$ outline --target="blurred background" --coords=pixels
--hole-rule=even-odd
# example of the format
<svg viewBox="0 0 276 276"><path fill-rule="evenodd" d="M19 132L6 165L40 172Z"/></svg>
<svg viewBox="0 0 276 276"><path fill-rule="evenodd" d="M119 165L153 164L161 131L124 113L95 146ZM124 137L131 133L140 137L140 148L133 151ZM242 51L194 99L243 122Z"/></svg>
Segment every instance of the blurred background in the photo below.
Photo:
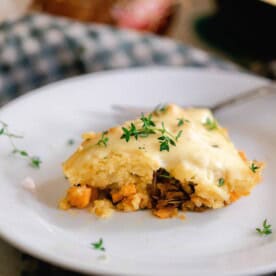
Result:
<svg viewBox="0 0 276 276"><path fill-rule="evenodd" d="M0 20L17 17L27 13L39 12L72 18L79 21L102 23L132 29L141 32L152 32L162 36L169 37L186 44L206 50L222 58L228 59L253 72L274 79L276 75L276 43L275 35L276 17L276 1L245 0L241 1L223 0L99 0L0 0Z"/></svg>

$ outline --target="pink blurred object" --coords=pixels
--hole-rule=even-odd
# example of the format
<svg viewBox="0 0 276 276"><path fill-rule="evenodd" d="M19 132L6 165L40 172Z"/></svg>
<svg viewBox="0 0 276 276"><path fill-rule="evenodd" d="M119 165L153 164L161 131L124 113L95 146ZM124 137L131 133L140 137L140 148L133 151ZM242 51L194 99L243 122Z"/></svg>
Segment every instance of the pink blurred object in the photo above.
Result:
<svg viewBox="0 0 276 276"><path fill-rule="evenodd" d="M112 11L113 20L114 19L118 26L143 31L150 31L154 32L158 30L164 24L165 20L170 14L172 5L175 3L175 0L127 0L124 5L119 5L115 7Z"/></svg>

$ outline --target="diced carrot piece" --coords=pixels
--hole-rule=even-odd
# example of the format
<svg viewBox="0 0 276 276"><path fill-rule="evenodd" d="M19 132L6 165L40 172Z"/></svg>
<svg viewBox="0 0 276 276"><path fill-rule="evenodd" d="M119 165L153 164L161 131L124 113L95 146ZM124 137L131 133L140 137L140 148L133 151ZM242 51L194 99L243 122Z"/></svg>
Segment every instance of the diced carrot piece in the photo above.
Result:
<svg viewBox="0 0 276 276"><path fill-rule="evenodd" d="M124 197L126 197L132 195L136 193L136 188L134 184L130 184L122 186L121 191Z"/></svg>
<svg viewBox="0 0 276 276"><path fill-rule="evenodd" d="M122 193L121 195L120 191L116 191L118 192L112 192L111 194L112 198L112 202L115 203L116 203L122 200L123 198Z"/></svg>
<svg viewBox="0 0 276 276"><path fill-rule="evenodd" d="M67 197L66 197L68 202L72 207L81 208L85 208L90 202L92 190L90 187L84 186L73 186L71 187L70 187L67 193Z"/></svg>
<svg viewBox="0 0 276 276"><path fill-rule="evenodd" d="M231 192L230 196L230 200L231 202L235 202L237 200L242 196L240 195L239 195L235 192Z"/></svg>

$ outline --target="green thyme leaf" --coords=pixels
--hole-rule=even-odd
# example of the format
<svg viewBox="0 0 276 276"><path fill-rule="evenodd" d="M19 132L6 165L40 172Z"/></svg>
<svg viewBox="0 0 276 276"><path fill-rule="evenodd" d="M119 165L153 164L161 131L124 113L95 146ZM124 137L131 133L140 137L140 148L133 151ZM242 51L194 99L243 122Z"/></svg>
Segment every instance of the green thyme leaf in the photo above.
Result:
<svg viewBox="0 0 276 276"><path fill-rule="evenodd" d="M176 144L174 140L170 138L169 139L169 143L174 146L176 146Z"/></svg>
<svg viewBox="0 0 276 276"><path fill-rule="evenodd" d="M40 168L40 166L42 162L39 157L31 157L30 161L30 165L34 168Z"/></svg>
<svg viewBox="0 0 276 276"><path fill-rule="evenodd" d="M262 227L264 228L260 229L261 228L256 228L257 234L258 232L261 236L265 235L268 235L272 233L271 225L267 224L267 220L266 218L263 222Z"/></svg>
<svg viewBox="0 0 276 276"><path fill-rule="evenodd" d="M175 146L176 146L176 144L174 140L168 136L167 135L163 135L159 137L158 138L158 139L160 143L160 151L169 151L170 149L170 145Z"/></svg>
<svg viewBox="0 0 276 276"><path fill-rule="evenodd" d="M2 126L0 130L0 135L8 137L10 143L12 147L12 153L15 154L19 155L29 160L29 164L33 167L35 168L39 168L41 163L41 160L37 157L31 157L27 151L19 149L15 144L13 140L14 139L24 138L23 137L23 136L12 133L9 131L8 124L7 124L2 121L0 121L0 123Z"/></svg>
<svg viewBox="0 0 276 276"><path fill-rule="evenodd" d="M169 145L167 141L161 141L160 146L160 151L168 151L169 153L170 147L169 149Z"/></svg>
<svg viewBox="0 0 276 276"><path fill-rule="evenodd" d="M92 243L91 242L91 247L92 245L93 249L101 251L105 251L105 248L103 246L103 240L101 237L98 242Z"/></svg>
<svg viewBox="0 0 276 276"><path fill-rule="evenodd" d="M177 124L179 127L183 125L185 124L183 123L189 123L190 121L186 119L182 118L178 118L177 121L178 119L178 124Z"/></svg>
<svg viewBox="0 0 276 276"><path fill-rule="evenodd" d="M176 146L175 140L174 142L175 137L174 137L169 133L165 127L164 122L161 123L162 128L158 130L162 133L160 134L162 134L158 139L160 143L160 151L169 151L170 149L170 145L175 146Z"/></svg>
<svg viewBox="0 0 276 276"><path fill-rule="evenodd" d="M25 151L23 150L19 152L21 156L28 156L28 153Z"/></svg>
<svg viewBox="0 0 276 276"><path fill-rule="evenodd" d="M161 124L162 128L160 130L161 133L164 134L167 132L163 121Z"/></svg>
<svg viewBox="0 0 276 276"><path fill-rule="evenodd" d="M256 166L253 161L252 164L250 166L251 171L254 173L256 173L256 171L261 167Z"/></svg>
<svg viewBox="0 0 276 276"><path fill-rule="evenodd" d="M178 141L178 140L181 136L183 131L181 131L183 130L179 131L175 138L176 141Z"/></svg>
<svg viewBox="0 0 276 276"><path fill-rule="evenodd" d="M218 181L218 186L220 187L224 185L225 184L225 180L222 178L221 177Z"/></svg>
<svg viewBox="0 0 276 276"><path fill-rule="evenodd" d="M132 122L129 129L128 129L124 127L122 127L122 129L124 133L124 134L119 138L124 139L126 140L127 143L129 141L131 137L133 137L137 140L139 135L143 135L143 133L139 132L138 131L136 127ZM145 136L145 133L144 134Z"/></svg>
<svg viewBox="0 0 276 276"><path fill-rule="evenodd" d="M107 147L107 142L108 144L109 138L105 135L109 132L105 131L103 133L102 131L101 139L100 137L99 141L95 144L100 146L102 145L106 147Z"/></svg>
<svg viewBox="0 0 276 276"><path fill-rule="evenodd" d="M204 124L203 122L203 124L206 128L207 129L211 131L212 130L214 130L218 128L217 122L213 119L213 120L209 118L207 118Z"/></svg>
<svg viewBox="0 0 276 276"><path fill-rule="evenodd" d="M75 144L75 140L74 139L70 139L66 142L68 143L66 144L70 146Z"/></svg>
<svg viewBox="0 0 276 276"><path fill-rule="evenodd" d="M180 126L184 125L184 121L181 117L180 119L176 119L178 120L178 124L176 125Z"/></svg>
<svg viewBox="0 0 276 276"><path fill-rule="evenodd" d="M126 141L127 143L130 139L130 130L126 129L128 128L122 127L122 129L124 133L120 138L123 139L127 140Z"/></svg>
<svg viewBox="0 0 276 276"><path fill-rule="evenodd" d="M23 136L15 134L10 132L8 128L8 124L7 124L4 122L0 120L0 125L2 125L1 129L0 130L0 135L6 136L10 138L23 138Z"/></svg>
<svg viewBox="0 0 276 276"><path fill-rule="evenodd" d="M152 114L149 114L148 118L147 116L146 118L142 112L142 115L140 119L143 123L142 128L146 128L155 127L155 124L152 120Z"/></svg>

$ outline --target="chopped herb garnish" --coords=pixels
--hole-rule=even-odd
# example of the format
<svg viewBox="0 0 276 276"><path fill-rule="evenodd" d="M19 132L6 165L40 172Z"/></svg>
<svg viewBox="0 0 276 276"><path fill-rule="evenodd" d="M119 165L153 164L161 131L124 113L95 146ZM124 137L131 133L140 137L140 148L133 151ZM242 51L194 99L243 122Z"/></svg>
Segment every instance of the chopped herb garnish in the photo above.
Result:
<svg viewBox="0 0 276 276"><path fill-rule="evenodd" d="M170 149L170 145L175 146L176 146L175 140L176 141L177 141L176 137L173 137L173 135L169 133L166 129L164 125L164 122L162 122L162 129L156 129L163 134L159 137L158 138L160 145L160 151L169 151Z"/></svg>
<svg viewBox="0 0 276 276"><path fill-rule="evenodd" d="M256 171L261 167L256 166L254 163L254 161L250 166L251 171L254 173L256 173Z"/></svg>
<svg viewBox="0 0 276 276"><path fill-rule="evenodd" d="M40 165L42 162L39 157L33 156L32 156L26 151L18 148L15 144L13 140L14 138L19 139L23 138L23 136L11 133L8 128L8 124L7 124L2 121L0 121L1 126L2 124L0 131L0 136L5 136L9 138L10 143L12 147L12 152L13 154L17 154L28 159L29 163L30 166L34 168L40 168Z"/></svg>
<svg viewBox="0 0 276 276"><path fill-rule="evenodd" d="M67 145L71 145L70 146L75 144L75 140L74 139L70 139L67 141Z"/></svg>
<svg viewBox="0 0 276 276"><path fill-rule="evenodd" d="M176 119L178 120L178 124L176 125L181 126L184 124L184 121L181 117L180 119Z"/></svg>
<svg viewBox="0 0 276 276"><path fill-rule="evenodd" d="M224 185L225 181L223 178L220 178L218 181L218 186L220 187Z"/></svg>
<svg viewBox="0 0 276 276"><path fill-rule="evenodd" d="M152 120L152 116L151 114L146 117L145 117L143 113L140 119L143 123L141 128L137 129L137 127L132 122L129 128L123 127L122 126L123 133L121 137L121 139L125 139L127 143L131 139L129 138L133 137L137 140L140 137L144 138L149 136L151 134L161 133L161 135L158 139L160 144L160 151L169 151L170 149L170 145L175 146L177 141L180 137L183 131L179 131L176 137L167 130L164 125L164 122L162 122L162 128L157 128L155 124Z"/></svg>
<svg viewBox="0 0 276 276"><path fill-rule="evenodd" d="M178 141L178 140L182 134L183 131L181 131L183 130L179 131L175 138L176 141Z"/></svg>
<svg viewBox="0 0 276 276"><path fill-rule="evenodd" d="M263 227L262 229L258 228L256 228L256 231L261 235L268 235L272 233L271 225L267 224L267 220L266 218L263 222L262 227Z"/></svg>
<svg viewBox="0 0 276 276"><path fill-rule="evenodd" d="M40 165L42 162L39 157L30 157L30 165L34 168L40 168Z"/></svg>
<svg viewBox="0 0 276 276"><path fill-rule="evenodd" d="M154 128L155 124L152 120L152 114L149 114L148 117L145 117L143 113L142 114L141 118L140 118L143 123L143 126L141 127L145 128L149 128L153 126Z"/></svg>
<svg viewBox="0 0 276 276"><path fill-rule="evenodd" d="M127 140L125 141L127 142L129 141L131 136L135 137L136 141L138 138L139 133L136 128L136 127L132 122L131 125L129 129L128 129L124 127L122 127L122 129L124 133L120 138L123 139Z"/></svg>
<svg viewBox="0 0 276 276"><path fill-rule="evenodd" d="M93 249L101 251L105 251L105 248L103 246L103 240L101 237L98 242L92 243L91 242L91 246L93 246Z"/></svg>
<svg viewBox="0 0 276 276"><path fill-rule="evenodd" d="M99 140L96 144L97 145L101 146L99 145L105 145L103 146L107 147L107 142L108 144L109 138L105 135L109 132L106 131L102 132L101 138Z"/></svg>
<svg viewBox="0 0 276 276"><path fill-rule="evenodd" d="M203 122L203 125L209 130L214 130L218 128L217 122L213 119L213 120L209 118L207 118L204 124Z"/></svg>
<svg viewBox="0 0 276 276"><path fill-rule="evenodd" d="M0 135L9 137L10 138L21 138L19 139L23 138L23 136L15 134L10 132L8 128L8 124L4 123L6 122L0 121L1 127L0 131Z"/></svg>
<svg viewBox="0 0 276 276"><path fill-rule="evenodd" d="M178 119L178 124L177 124L179 127L183 125L185 124L183 123L189 123L190 121L186 119L182 118L178 118L177 121Z"/></svg>
<svg viewBox="0 0 276 276"><path fill-rule="evenodd" d="M141 137L146 137L150 134L154 134L155 133L153 128L154 126L155 128L155 124L152 120L152 114L149 114L146 118L142 112L142 115L140 119L143 123L142 127L143 131L140 134ZM137 140L138 136L137 139L135 136L136 140Z"/></svg>
<svg viewBox="0 0 276 276"><path fill-rule="evenodd" d="M212 145L212 147L217 148L219 148L219 145Z"/></svg>
<svg viewBox="0 0 276 276"><path fill-rule="evenodd" d="M153 111L152 113L155 115L157 115L157 116L161 114L166 112L168 107L166 104L159 104Z"/></svg>
<svg viewBox="0 0 276 276"><path fill-rule="evenodd" d="M160 143L160 151L169 151L170 149L170 145L175 146L177 145L175 143L169 136L163 135L159 137L158 138L158 139Z"/></svg>

